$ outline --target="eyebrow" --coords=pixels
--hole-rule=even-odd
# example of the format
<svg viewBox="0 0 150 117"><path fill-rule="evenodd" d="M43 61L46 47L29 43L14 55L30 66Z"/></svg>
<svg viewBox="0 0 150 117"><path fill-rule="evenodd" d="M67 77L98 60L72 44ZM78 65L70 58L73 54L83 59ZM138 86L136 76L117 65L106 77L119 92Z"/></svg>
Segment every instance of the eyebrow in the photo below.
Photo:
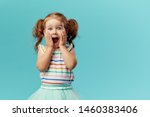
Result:
<svg viewBox="0 0 150 117"><path fill-rule="evenodd" d="M61 23L60 25L56 25L56 27L61 26L62 28L63 25ZM52 27L52 25L47 25L49 26L45 26L48 27Z"/></svg>

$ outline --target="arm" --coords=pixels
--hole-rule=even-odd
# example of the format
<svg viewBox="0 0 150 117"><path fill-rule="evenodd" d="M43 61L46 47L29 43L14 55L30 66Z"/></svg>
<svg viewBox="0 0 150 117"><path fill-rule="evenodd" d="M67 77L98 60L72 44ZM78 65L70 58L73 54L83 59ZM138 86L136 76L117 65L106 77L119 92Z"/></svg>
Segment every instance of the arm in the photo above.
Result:
<svg viewBox="0 0 150 117"><path fill-rule="evenodd" d="M48 69L50 62L53 50L53 43L50 33L49 33L45 31L44 30L44 35L46 42L46 51L45 52L41 50L43 49L39 47L38 52L38 56L36 65L37 67L40 71L44 71Z"/></svg>
<svg viewBox="0 0 150 117"><path fill-rule="evenodd" d="M68 69L72 70L76 65L77 63L77 59L76 58L74 49L73 49L69 52L67 48L64 46L60 46L60 50L62 54L63 60L64 58L65 65L66 65Z"/></svg>
<svg viewBox="0 0 150 117"><path fill-rule="evenodd" d="M68 69L72 70L76 65L77 63L77 59L76 58L74 49L72 48L70 52L66 47L66 40L67 42L66 33L64 32L59 32L60 42L59 43L59 47L62 54L62 58L64 59L64 62Z"/></svg>
<svg viewBox="0 0 150 117"><path fill-rule="evenodd" d="M39 49L38 51L38 55L36 64L37 68L41 71L44 71L48 69L50 62L53 50L53 48L47 47L45 52L44 53Z"/></svg>

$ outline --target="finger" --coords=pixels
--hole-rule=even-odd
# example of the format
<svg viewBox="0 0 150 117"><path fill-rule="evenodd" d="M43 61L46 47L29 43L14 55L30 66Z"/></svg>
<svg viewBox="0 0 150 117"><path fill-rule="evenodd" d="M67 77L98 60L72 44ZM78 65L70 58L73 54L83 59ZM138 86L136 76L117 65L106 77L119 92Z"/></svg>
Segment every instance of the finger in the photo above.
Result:
<svg viewBox="0 0 150 117"><path fill-rule="evenodd" d="M52 39L51 33L48 31L47 32L47 39L51 41Z"/></svg>
<svg viewBox="0 0 150 117"><path fill-rule="evenodd" d="M62 41L64 42L65 41L65 37L62 31L61 33Z"/></svg>
<svg viewBox="0 0 150 117"><path fill-rule="evenodd" d="M61 42L62 38L61 32L58 32L58 35Z"/></svg>
<svg viewBox="0 0 150 117"><path fill-rule="evenodd" d="M52 38L51 34L52 33L48 32L48 39L51 40Z"/></svg>
<svg viewBox="0 0 150 117"><path fill-rule="evenodd" d="M67 35L65 33L65 31L62 31L63 36Z"/></svg>
<svg viewBox="0 0 150 117"><path fill-rule="evenodd" d="M47 37L48 35L47 31L48 30L44 31L44 36Z"/></svg>
<svg viewBox="0 0 150 117"><path fill-rule="evenodd" d="M46 43L52 43L52 38L50 34L51 33L47 31L45 34L45 37Z"/></svg>
<svg viewBox="0 0 150 117"><path fill-rule="evenodd" d="M66 33L62 31L62 36L64 41L68 40L67 39Z"/></svg>

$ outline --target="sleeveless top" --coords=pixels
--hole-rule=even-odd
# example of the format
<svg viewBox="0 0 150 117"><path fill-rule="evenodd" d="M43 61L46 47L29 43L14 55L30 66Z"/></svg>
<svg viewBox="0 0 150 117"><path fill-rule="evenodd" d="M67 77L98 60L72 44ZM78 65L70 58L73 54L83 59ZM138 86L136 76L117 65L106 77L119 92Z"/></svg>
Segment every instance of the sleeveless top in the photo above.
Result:
<svg viewBox="0 0 150 117"><path fill-rule="evenodd" d="M64 84L71 84L74 78L74 75L72 71L67 68L62 57L60 49L57 49L53 51L52 56L50 62L50 64L48 70L44 71L45 72L40 72L40 76L42 84L61 84L59 83ZM43 52L44 55L45 50L46 50L44 46L40 44L38 47L39 50ZM71 52L72 47L73 49L73 44L66 44L66 46L69 52L70 50Z"/></svg>

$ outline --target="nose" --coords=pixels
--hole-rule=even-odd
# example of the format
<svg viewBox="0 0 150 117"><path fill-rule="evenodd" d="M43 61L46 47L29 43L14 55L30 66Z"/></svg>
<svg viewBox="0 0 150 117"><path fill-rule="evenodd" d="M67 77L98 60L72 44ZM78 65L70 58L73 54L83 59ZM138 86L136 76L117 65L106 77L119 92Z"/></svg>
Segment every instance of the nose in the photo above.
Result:
<svg viewBox="0 0 150 117"><path fill-rule="evenodd" d="M58 33L57 32L56 29L53 29L51 33L54 34Z"/></svg>

